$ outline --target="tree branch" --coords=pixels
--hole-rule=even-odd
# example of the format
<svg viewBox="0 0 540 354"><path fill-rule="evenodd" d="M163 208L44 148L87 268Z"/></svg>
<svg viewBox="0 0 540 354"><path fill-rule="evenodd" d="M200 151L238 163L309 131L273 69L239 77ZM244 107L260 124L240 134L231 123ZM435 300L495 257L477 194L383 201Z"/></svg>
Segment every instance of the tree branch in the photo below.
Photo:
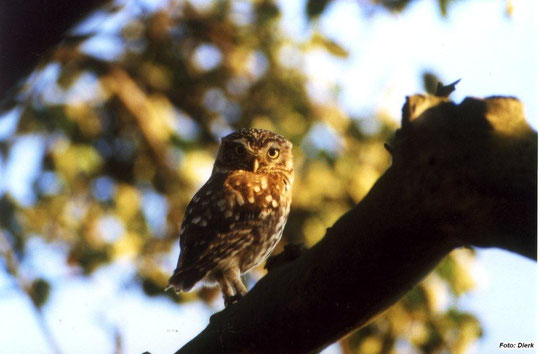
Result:
<svg viewBox="0 0 540 354"><path fill-rule="evenodd" d="M316 352L353 330L364 325L395 302L420 281L454 248L468 245L503 248L536 259L536 194L537 134L526 124L519 101L509 98L467 99L458 106L442 96L410 96L404 106L402 127L388 147L393 155L393 164L377 182L363 201L340 218L320 242L295 260L271 271L237 304L213 316L207 328L176 353L267 353L282 352L295 353Z"/></svg>
<svg viewBox="0 0 540 354"><path fill-rule="evenodd" d="M27 296L31 303L34 315L39 328L41 329L42 333L52 352L56 354L62 354L60 347L48 325L41 308L36 304L35 299L32 295L33 290L30 282L26 279L24 279L19 271L20 265L15 253L2 229L0 227L0 257L5 263L7 273L11 275L18 289Z"/></svg>

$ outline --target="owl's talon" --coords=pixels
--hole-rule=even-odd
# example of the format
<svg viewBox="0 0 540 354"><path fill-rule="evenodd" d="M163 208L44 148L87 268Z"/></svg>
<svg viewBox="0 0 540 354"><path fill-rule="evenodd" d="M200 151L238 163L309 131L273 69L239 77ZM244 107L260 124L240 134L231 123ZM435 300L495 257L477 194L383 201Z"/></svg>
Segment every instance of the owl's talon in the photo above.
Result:
<svg viewBox="0 0 540 354"><path fill-rule="evenodd" d="M225 306L226 308L239 301L239 300L244 296L240 294L236 294L236 295L225 298L224 303L225 301Z"/></svg>

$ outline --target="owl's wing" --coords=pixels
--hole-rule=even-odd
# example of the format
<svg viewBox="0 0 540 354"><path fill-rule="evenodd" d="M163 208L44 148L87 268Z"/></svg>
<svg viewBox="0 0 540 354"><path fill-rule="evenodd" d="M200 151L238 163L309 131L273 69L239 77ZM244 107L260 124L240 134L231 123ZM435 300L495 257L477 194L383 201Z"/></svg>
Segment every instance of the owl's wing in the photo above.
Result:
<svg viewBox="0 0 540 354"><path fill-rule="evenodd" d="M237 203L237 191L226 188L215 188L215 184L219 185L219 181L210 180L198 191L189 204L181 228L180 241L181 253L176 270L168 283L178 290L188 290L201 279L221 261L234 255L258 237L257 218L262 209L254 203Z"/></svg>

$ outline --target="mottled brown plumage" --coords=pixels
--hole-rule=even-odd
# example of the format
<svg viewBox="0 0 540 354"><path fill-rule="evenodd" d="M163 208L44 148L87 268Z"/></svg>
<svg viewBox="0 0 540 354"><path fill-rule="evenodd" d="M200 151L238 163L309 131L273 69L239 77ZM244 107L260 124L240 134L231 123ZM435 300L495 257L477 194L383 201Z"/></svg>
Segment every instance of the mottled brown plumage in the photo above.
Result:
<svg viewBox="0 0 540 354"><path fill-rule="evenodd" d="M222 138L211 177L195 195L187 207L180 231L180 241L181 253L174 274L169 280L169 287L173 287L176 291L188 291L201 280L210 283L217 282L222 289L226 306L247 291L239 276L265 260L279 241L289 213L293 178L292 144L283 137L267 130L257 129L242 129Z"/></svg>

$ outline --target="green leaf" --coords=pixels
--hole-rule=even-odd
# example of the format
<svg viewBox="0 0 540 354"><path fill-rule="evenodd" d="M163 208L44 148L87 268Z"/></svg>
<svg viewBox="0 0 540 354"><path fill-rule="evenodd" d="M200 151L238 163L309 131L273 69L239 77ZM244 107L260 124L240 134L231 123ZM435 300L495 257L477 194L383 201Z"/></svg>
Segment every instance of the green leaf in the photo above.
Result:
<svg viewBox="0 0 540 354"><path fill-rule="evenodd" d="M401 12L413 1L409 0L386 0L382 2L382 5L389 10L393 12Z"/></svg>
<svg viewBox="0 0 540 354"><path fill-rule="evenodd" d="M448 8L451 2L453 2L453 0L439 0L439 6L440 12L443 17L446 17L448 14Z"/></svg>
<svg viewBox="0 0 540 354"><path fill-rule="evenodd" d="M270 1L264 1L259 4L258 5L256 10L257 14L258 22L261 23L267 23L267 22L272 20L280 15L280 11L278 6L272 2Z"/></svg>
<svg viewBox="0 0 540 354"><path fill-rule="evenodd" d="M427 71L422 74L423 83L425 91L430 94L435 94L437 89L437 84L440 80L438 76L431 72Z"/></svg>
<svg viewBox="0 0 540 354"><path fill-rule="evenodd" d="M306 5L306 13L307 15L310 20L322 14L327 6L330 2L330 0L308 0L307 4Z"/></svg>
<svg viewBox="0 0 540 354"><path fill-rule="evenodd" d="M34 280L31 286L30 295L33 302L39 309L44 305L48 298L50 293L50 284L44 279L39 278Z"/></svg>

